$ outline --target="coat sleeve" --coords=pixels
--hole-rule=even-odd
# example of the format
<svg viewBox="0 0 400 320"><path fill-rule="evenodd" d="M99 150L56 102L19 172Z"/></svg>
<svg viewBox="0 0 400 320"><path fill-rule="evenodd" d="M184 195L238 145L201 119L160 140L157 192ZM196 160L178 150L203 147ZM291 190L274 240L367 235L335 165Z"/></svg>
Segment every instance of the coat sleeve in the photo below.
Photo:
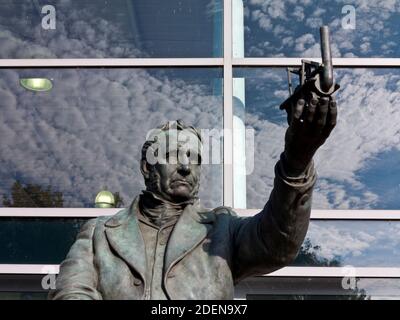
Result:
<svg viewBox="0 0 400 320"><path fill-rule="evenodd" d="M248 276L269 273L291 263L296 257L307 232L311 208L312 192L316 179L316 175L313 163L311 163L305 174L301 177L291 178L287 176L279 160L275 167L274 187L268 201L261 212L252 217L233 217L231 221L231 234L233 246L232 270L235 283Z"/></svg>
<svg viewBox="0 0 400 320"><path fill-rule="evenodd" d="M94 265L93 242L93 235L97 220L98 219L92 219L85 223L81 229L74 244L71 248L66 258L61 265L59 274L56 281L56 289L51 291L49 294L49 299L58 300L102 300L101 294L96 289L98 281L97 271Z"/></svg>

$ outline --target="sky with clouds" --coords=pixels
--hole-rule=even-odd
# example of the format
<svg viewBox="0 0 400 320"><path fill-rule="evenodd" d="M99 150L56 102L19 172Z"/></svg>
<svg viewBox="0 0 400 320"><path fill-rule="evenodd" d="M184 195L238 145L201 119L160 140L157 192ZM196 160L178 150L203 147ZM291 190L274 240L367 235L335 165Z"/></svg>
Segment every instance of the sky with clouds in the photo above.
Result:
<svg viewBox="0 0 400 320"><path fill-rule="evenodd" d="M340 266L344 266L348 265L356 267L396 267L400 265L400 223L388 221L312 221L308 230L307 237L314 246L319 245L319 249L311 248L306 252L314 252L320 261L338 261ZM297 260L301 261L301 256L305 251L305 247ZM295 265L302 265L301 262L296 262Z"/></svg>
<svg viewBox="0 0 400 320"><path fill-rule="evenodd" d="M78 1L70 0L33 0L29 1L13 0L0 0L0 58L128 58L141 57L145 58L172 57L218 57L222 55L222 13L221 8L222 0L171 0L167 1L149 0L82 0ZM40 12L44 5L53 5L56 11L56 30L46 30L42 28L42 19L45 15Z"/></svg>
<svg viewBox="0 0 400 320"><path fill-rule="evenodd" d="M2 140L0 179L0 194L8 194L11 185L17 178L23 182L51 186L64 193L65 205L73 207L90 206L98 190L104 187L121 193L126 203L144 187L138 166L139 150L146 131L169 120L180 118L192 125L207 129L222 128L222 69L182 69L116 69L0 70L0 133ZM176 1L166 10L160 10L158 1L139 1L136 8L122 6L122 1L104 2L104 6L93 6L94 1L82 1L79 6L69 0L57 1L57 30L46 31L41 28L40 0L29 2L0 0L0 58L161 57L203 57L221 56L221 36L220 1ZM399 102L400 72L394 69L341 69L334 72L342 88L338 93L339 117L337 128L315 158L319 177L314 194L313 209L399 209L399 173L395 170L400 166L399 133L400 111L396 106ZM399 55L397 20L399 16L400 4L396 1L324 1L298 0L276 1L244 0L245 56L320 56L318 26L327 22L331 30L333 56L338 57L393 57ZM255 130L255 170L247 178L247 207L260 208L265 204L272 187L274 164L282 151L284 133L286 129L285 114L278 110L278 104L287 97L286 75L284 69L235 69L235 77L245 78L245 125ZM308 237L315 243L323 243L320 256L330 259L337 254L350 264L364 263L385 262L378 252L378 248L385 245L384 236L388 228L397 236L399 231L393 226L362 223L352 229L343 224L312 224ZM215 207L222 203L222 169L218 166L203 166L201 197L205 206ZM54 89L49 93L29 93L18 85L19 78L39 75L53 79ZM356 30L343 30L341 9L346 3L356 7ZM397 243L395 237L389 241L388 255ZM167 21L172 29L164 28Z"/></svg>
<svg viewBox="0 0 400 320"><path fill-rule="evenodd" d="M319 178L314 192L313 209L399 209L400 199L397 195L399 191L400 168L400 130L398 126L400 119L400 95L398 90L400 83L400 72L395 69L340 69L335 71L336 81L342 85L336 96L339 114L337 126L326 143L317 153L315 161ZM273 166L283 149L282 143L287 125L285 112L279 111L279 104L287 95L286 71L282 69L239 69L235 71L234 77L242 77L246 80L245 96L246 126L255 129L255 160L253 173L247 177L247 206L252 209L261 207L265 200L265 194L269 194L273 184Z"/></svg>
<svg viewBox="0 0 400 320"><path fill-rule="evenodd" d="M13 182L17 179L24 183L31 183L45 186L50 185L64 194L64 206L71 207L92 206L95 195L103 186L122 195L126 205L144 187L138 165L140 149L147 131L170 120L179 119L203 129L222 128L222 69L201 69L117 69L1 70L0 75L1 134L3 143L1 178L1 193L8 195ZM70 0L50 1L18 1L0 0L0 58L65 58L201 56L218 55L221 46L216 45L220 39L218 32L214 32L220 1L173 1L161 8L159 1L82 1L78 3ZM203 183L200 193L206 206L214 207L222 204L222 175L221 164L203 167ZM40 76L53 79L54 89L48 93L32 93L21 88L18 83L20 78ZM54 4L57 15L56 30L44 30L41 26L40 8L45 4ZM153 24L155 16L159 23Z"/></svg>
<svg viewBox="0 0 400 320"><path fill-rule="evenodd" d="M0 75L0 105L2 109L0 132L2 143L0 178L1 194L8 194L14 181L50 186L64 194L64 206L69 207L93 206L95 195L104 187L113 192L120 192L126 204L144 188L139 168L140 150L148 131L172 119L181 119L185 122L204 129L222 128L221 70L215 69L171 69L167 70L123 69L75 69L44 70L1 70ZM221 205L222 191L222 174L221 165L203 166L202 190L200 194L205 201L204 205L213 206ZM18 79L38 75L53 79L54 87L49 93L40 93L28 92L18 84Z"/></svg>
<svg viewBox="0 0 400 320"><path fill-rule="evenodd" d="M332 53L334 57L395 57L400 55L400 47L397 40L399 36L398 23L400 16L400 2L395 0L287 0L283 1L277 0L244 0L245 50L245 55L251 57L320 57L319 34L318 28L323 25L328 25L331 31L332 47ZM355 20L348 20L349 11L346 6L354 7ZM354 21L351 28L347 27Z"/></svg>
<svg viewBox="0 0 400 320"><path fill-rule="evenodd" d="M336 95L339 113L338 124L328 141L319 151L315 159L319 179L314 192L313 209L399 209L400 173L400 143L400 111L398 107L400 100L399 89L400 72L396 69L341 69L335 71L336 80L342 87ZM398 23L400 16L400 2L392 0L318 1L314 0L244 0L244 56L249 57L320 57L319 28L322 24L330 27L332 53L333 57L398 57L400 53ZM285 69L242 69L234 70L234 77L245 79L245 121L247 128L255 128L255 155L254 171L247 178L247 208L258 208L262 206L273 185L273 166L283 149L282 143L287 124L285 114L277 108L287 96L287 78ZM322 259L339 259L343 265L350 264L361 266L396 266L399 262L397 249L399 234L383 223L363 222L314 222L310 227L307 237L322 248L315 253ZM342 22L348 12L342 13L344 5L352 5L355 10L355 29L344 29Z"/></svg>

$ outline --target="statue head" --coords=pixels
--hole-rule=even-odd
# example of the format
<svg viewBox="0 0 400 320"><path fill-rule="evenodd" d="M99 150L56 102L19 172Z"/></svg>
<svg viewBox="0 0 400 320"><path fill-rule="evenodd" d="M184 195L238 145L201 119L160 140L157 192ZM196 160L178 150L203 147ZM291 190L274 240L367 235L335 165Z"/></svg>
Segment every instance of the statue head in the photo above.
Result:
<svg viewBox="0 0 400 320"><path fill-rule="evenodd" d="M178 120L169 122L149 132L142 148L141 165L141 171L144 177L146 189L166 200L174 203L178 203L191 200L197 197L199 188L201 167L201 158L202 142L200 133L194 127L185 125L182 121Z"/></svg>

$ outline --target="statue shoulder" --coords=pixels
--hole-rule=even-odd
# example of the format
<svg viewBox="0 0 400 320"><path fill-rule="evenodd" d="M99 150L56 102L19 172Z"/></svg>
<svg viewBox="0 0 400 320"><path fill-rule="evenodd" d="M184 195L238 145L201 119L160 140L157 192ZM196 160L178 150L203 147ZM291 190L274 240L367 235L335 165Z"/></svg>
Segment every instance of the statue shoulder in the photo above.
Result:
<svg viewBox="0 0 400 320"><path fill-rule="evenodd" d="M220 206L218 207L213 209L213 213L217 215L217 216L222 215L224 215L237 216L237 213L230 207L224 206Z"/></svg>
<svg viewBox="0 0 400 320"><path fill-rule="evenodd" d="M112 215L98 216L98 217L90 219L83 224L81 228L81 232L85 231L86 232L88 231L93 233L93 230L99 227L101 228L108 224L112 224L117 222L123 217L127 215L127 209L123 209Z"/></svg>

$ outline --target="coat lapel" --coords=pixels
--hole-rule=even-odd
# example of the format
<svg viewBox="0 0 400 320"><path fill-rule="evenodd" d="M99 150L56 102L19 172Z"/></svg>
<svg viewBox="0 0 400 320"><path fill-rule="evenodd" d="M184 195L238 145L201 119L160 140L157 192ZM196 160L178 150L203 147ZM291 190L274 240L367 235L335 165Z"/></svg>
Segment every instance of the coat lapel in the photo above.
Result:
<svg viewBox="0 0 400 320"><path fill-rule="evenodd" d="M180 260L202 241L205 238L212 227L211 223L215 220L215 216L213 212L201 211L193 205L188 205L184 210L173 230L167 245L165 257L164 270L165 274L167 274L171 267Z"/></svg>
<svg viewBox="0 0 400 320"><path fill-rule="evenodd" d="M147 268L146 261L146 257L144 241L140 230L137 218L136 211L138 207L138 196L129 208L121 211L111 218L105 223L107 238L111 246L128 265L136 270L142 277L145 281Z"/></svg>

